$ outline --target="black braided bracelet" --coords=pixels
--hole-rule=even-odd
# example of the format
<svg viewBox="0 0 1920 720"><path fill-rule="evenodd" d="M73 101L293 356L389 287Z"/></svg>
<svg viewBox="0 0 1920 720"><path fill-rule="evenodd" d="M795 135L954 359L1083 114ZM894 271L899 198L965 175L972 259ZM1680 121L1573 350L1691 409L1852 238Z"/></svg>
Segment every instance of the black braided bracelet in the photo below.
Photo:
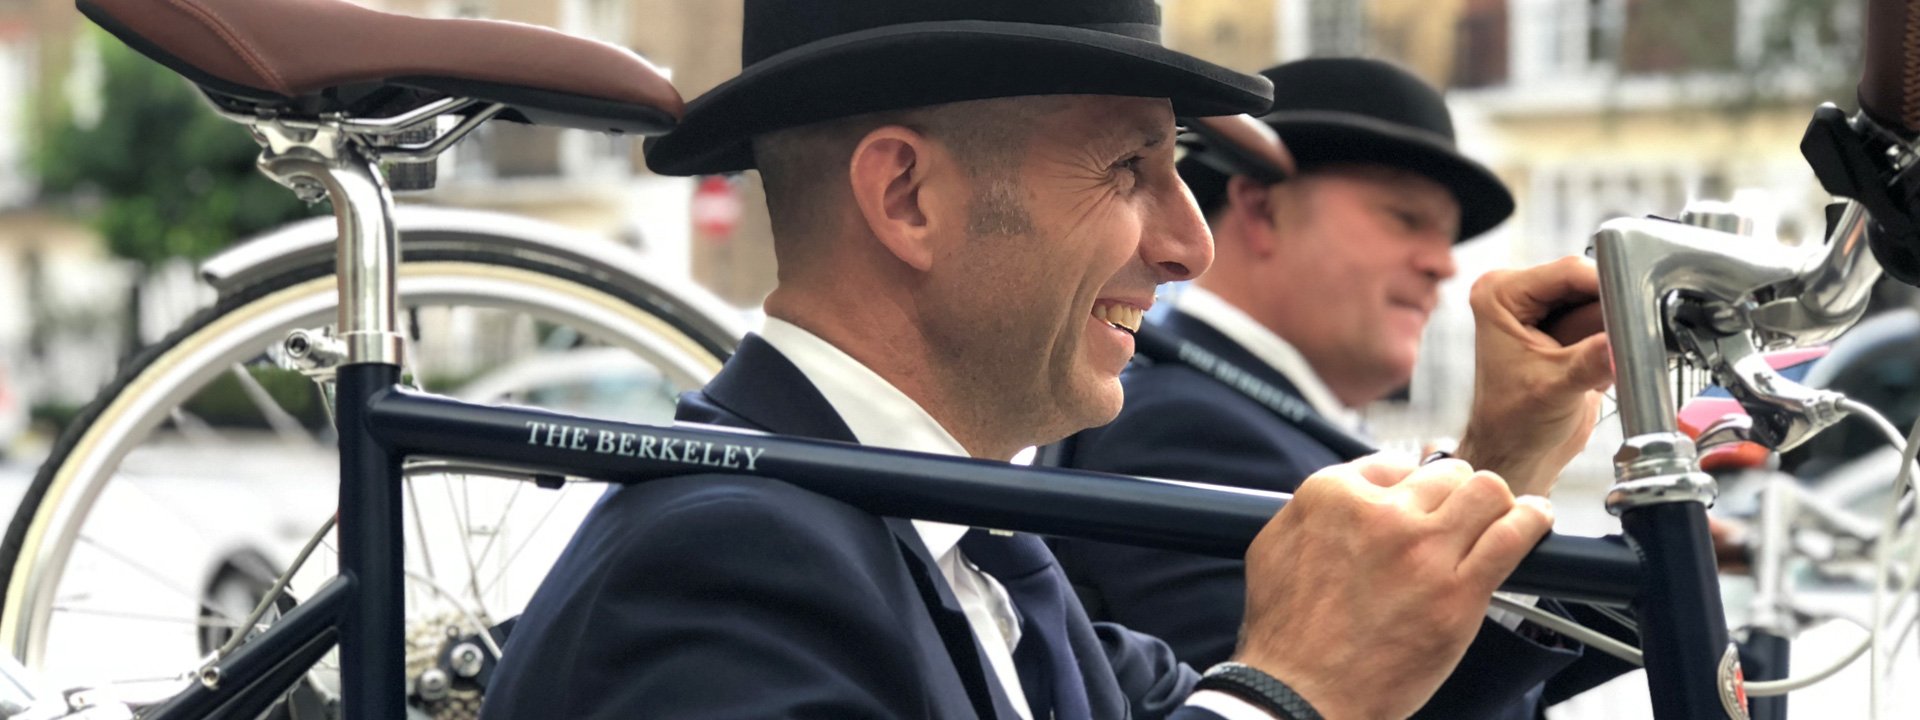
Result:
<svg viewBox="0 0 1920 720"><path fill-rule="evenodd" d="M1238 662L1224 662L1214 666L1207 671L1195 687L1196 690L1218 690L1242 699L1265 710L1281 720L1323 720L1322 715L1306 700L1280 680L1256 668Z"/></svg>

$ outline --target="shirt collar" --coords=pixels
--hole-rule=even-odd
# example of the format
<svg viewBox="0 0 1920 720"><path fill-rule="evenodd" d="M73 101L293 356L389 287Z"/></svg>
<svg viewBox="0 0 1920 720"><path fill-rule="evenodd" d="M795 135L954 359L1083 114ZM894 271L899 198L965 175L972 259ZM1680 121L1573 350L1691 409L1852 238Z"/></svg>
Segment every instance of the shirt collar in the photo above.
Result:
<svg viewBox="0 0 1920 720"><path fill-rule="evenodd" d="M1184 287L1172 302L1176 309L1206 324L1241 346L1293 383L1307 402L1323 417L1347 430L1356 430L1360 424L1360 415L1342 403L1297 349L1280 336L1216 294L1196 285Z"/></svg>
<svg viewBox="0 0 1920 720"><path fill-rule="evenodd" d="M768 317L759 335L787 358L816 388L862 445L956 456L968 456L966 449L915 401L862 363L808 330L778 318ZM919 520L912 522L932 555L937 558L949 552L969 529L965 526Z"/></svg>

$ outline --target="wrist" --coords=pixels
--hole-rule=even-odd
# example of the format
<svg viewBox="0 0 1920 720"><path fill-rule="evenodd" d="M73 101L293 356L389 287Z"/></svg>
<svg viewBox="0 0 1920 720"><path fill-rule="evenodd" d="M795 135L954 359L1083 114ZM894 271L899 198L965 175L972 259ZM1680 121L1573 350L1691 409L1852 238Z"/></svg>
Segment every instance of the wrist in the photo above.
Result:
<svg viewBox="0 0 1920 720"><path fill-rule="evenodd" d="M1207 671L1196 686L1196 690L1211 690L1223 692L1255 705L1279 720L1324 720L1323 715L1306 697L1290 685L1271 674L1247 664L1229 661L1214 666Z"/></svg>
<svg viewBox="0 0 1920 720"><path fill-rule="evenodd" d="M1228 665L1240 665L1267 676L1283 684L1308 705L1315 714L1313 718L1340 718L1365 717L1364 713L1356 712L1360 705L1334 691L1337 685L1322 683L1313 673L1284 669L1277 663L1266 662L1243 655L1236 655L1227 661L1211 668L1203 675L1202 682L1196 689L1226 690L1226 688L1212 686L1206 679L1218 669ZM1236 692L1229 692L1235 696L1263 708L1263 703ZM1295 715L1275 715L1283 720L1307 720Z"/></svg>
<svg viewBox="0 0 1920 720"><path fill-rule="evenodd" d="M1515 495L1528 494L1546 494L1536 490L1534 486L1545 471L1538 453L1519 453L1509 452L1477 441L1474 433L1469 429L1451 456L1466 462L1475 469L1493 472L1502 478Z"/></svg>

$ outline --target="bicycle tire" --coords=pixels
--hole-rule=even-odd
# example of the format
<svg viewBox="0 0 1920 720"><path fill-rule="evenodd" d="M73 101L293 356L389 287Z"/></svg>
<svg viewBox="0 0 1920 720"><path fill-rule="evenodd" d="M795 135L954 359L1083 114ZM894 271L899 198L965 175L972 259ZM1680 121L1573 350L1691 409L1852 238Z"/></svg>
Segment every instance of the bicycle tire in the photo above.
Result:
<svg viewBox="0 0 1920 720"><path fill-rule="evenodd" d="M220 362L203 363L207 368L176 368L235 329L236 318L245 319L312 296L315 287L333 288L331 258L280 271L227 293L212 306L194 315L162 340L138 353L61 434L44 464L38 470L0 541L0 577L6 584L0 598L0 644L32 667L41 659L53 592L80 527L111 472L88 469L89 462L114 465L160 423L142 415L140 394L157 377L180 372L218 376ZM436 249L404 253L400 269L402 303L422 276L451 280L482 278L509 283L548 284L551 290L593 298L590 306L617 316L597 319L604 325L618 320L629 322L628 331L642 330L701 363L707 376L717 369L738 339L698 331L714 323L690 323L673 315L686 307L623 289L622 285L536 256L491 250ZM125 428L128 423L147 422L147 427ZM516 310L508 298L502 305Z"/></svg>

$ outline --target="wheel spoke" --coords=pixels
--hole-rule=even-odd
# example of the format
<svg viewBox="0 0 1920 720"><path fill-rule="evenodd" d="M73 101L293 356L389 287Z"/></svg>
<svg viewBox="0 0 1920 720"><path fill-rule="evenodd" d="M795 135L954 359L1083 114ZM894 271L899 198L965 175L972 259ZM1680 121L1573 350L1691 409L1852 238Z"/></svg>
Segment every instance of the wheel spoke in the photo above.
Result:
<svg viewBox="0 0 1920 720"><path fill-rule="evenodd" d="M243 364L236 363L231 366L231 372L249 399L261 413L272 430L283 440L307 446L318 445L316 441L296 418L282 407Z"/></svg>
<svg viewBox="0 0 1920 720"><path fill-rule="evenodd" d="M565 499L564 494L556 493L556 497L518 546L510 553L500 569L481 591L482 595L490 593L499 582L504 579L507 573L522 552L532 543L538 532L557 510Z"/></svg>
<svg viewBox="0 0 1920 720"><path fill-rule="evenodd" d="M241 627L240 621L211 618L203 615L192 618L169 616L159 614L61 605L54 605L55 611L73 614L128 619L167 624L192 625L202 627L233 629Z"/></svg>
<svg viewBox="0 0 1920 720"><path fill-rule="evenodd" d="M221 435L209 424L205 421L179 407L169 409L169 418L182 435L191 442L199 444L214 444L221 442Z"/></svg>
<svg viewBox="0 0 1920 720"><path fill-rule="evenodd" d="M426 575L431 578L437 578L427 542L427 534L420 503L415 490L414 476L409 474L404 477L404 485L410 502L422 560Z"/></svg>
<svg viewBox="0 0 1920 720"><path fill-rule="evenodd" d="M148 567L103 544L86 534L81 534L78 541L96 549L106 556L114 559L152 580L163 587L187 599L193 600L203 610L218 615L237 626L241 619L234 616L223 609L212 606L199 594L187 591Z"/></svg>
<svg viewBox="0 0 1920 720"><path fill-rule="evenodd" d="M480 590L478 579L478 567L473 556L469 541L471 510L469 503L465 506L466 514L461 514L459 504L452 508L458 524L457 532L459 545L463 553L468 571L469 587L473 590L475 602L482 602L483 595ZM467 475L463 473L460 478L462 496L469 499ZM455 504L451 479L446 484L450 504Z"/></svg>
<svg viewBox="0 0 1920 720"><path fill-rule="evenodd" d="M506 502L497 521L493 524L487 541L483 546L477 562L478 565L484 565L492 550L498 540L521 491L531 481L525 480L514 481L514 488Z"/></svg>

